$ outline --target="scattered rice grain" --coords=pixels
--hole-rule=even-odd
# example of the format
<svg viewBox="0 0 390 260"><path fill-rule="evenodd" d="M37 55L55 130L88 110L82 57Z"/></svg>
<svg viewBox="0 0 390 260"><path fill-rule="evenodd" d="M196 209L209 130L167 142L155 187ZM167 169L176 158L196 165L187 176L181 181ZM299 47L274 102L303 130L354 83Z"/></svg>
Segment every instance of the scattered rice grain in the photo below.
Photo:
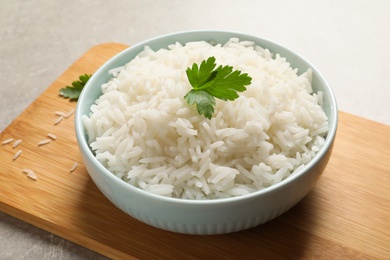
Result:
<svg viewBox="0 0 390 260"><path fill-rule="evenodd" d="M45 140L41 140L38 144L38 146L41 146L49 143L52 141L49 139L43 139Z"/></svg>
<svg viewBox="0 0 390 260"><path fill-rule="evenodd" d="M54 124L56 125L60 123L64 118L64 116L59 116L55 122Z"/></svg>
<svg viewBox="0 0 390 260"><path fill-rule="evenodd" d="M75 162L70 169L70 173L71 172L75 171L78 165L78 164L79 163Z"/></svg>
<svg viewBox="0 0 390 260"><path fill-rule="evenodd" d="M13 148L16 148L19 144L20 146L20 144L22 141L23 140L19 139L15 141L13 145Z"/></svg>
<svg viewBox="0 0 390 260"><path fill-rule="evenodd" d="M10 139L7 139L3 141L2 142L3 145L11 143L14 139L12 138L8 138Z"/></svg>
<svg viewBox="0 0 390 260"><path fill-rule="evenodd" d="M21 155L22 151L23 150L18 150L15 154L13 158L13 160L15 160Z"/></svg>
<svg viewBox="0 0 390 260"><path fill-rule="evenodd" d="M38 179L37 175L32 171L27 173L27 177L28 177L33 180L34 180L34 181Z"/></svg>
<svg viewBox="0 0 390 260"><path fill-rule="evenodd" d="M47 136L52 139L55 140L56 140L57 137L55 137L57 136L51 133L48 133Z"/></svg>
<svg viewBox="0 0 390 260"><path fill-rule="evenodd" d="M74 114L75 110L76 109L73 109L71 110L63 116L65 116L65 118L68 118Z"/></svg>
<svg viewBox="0 0 390 260"><path fill-rule="evenodd" d="M32 169L24 168L22 171L23 173L28 174L35 174L34 171L30 170Z"/></svg>
<svg viewBox="0 0 390 260"><path fill-rule="evenodd" d="M55 115L60 116L65 116L65 113L61 111L57 111L56 110Z"/></svg>

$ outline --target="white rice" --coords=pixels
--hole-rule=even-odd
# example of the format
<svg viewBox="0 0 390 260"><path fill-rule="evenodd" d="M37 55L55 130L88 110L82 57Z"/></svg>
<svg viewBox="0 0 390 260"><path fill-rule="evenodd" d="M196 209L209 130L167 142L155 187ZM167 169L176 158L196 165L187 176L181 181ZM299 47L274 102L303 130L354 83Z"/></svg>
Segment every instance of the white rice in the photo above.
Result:
<svg viewBox="0 0 390 260"><path fill-rule="evenodd" d="M213 199L244 195L270 186L283 180L302 168L322 147L328 128L328 119L322 108L322 93L313 93L311 85L311 69L299 75L284 58L248 41L242 42L234 38L224 45L215 45L205 42L191 42L184 46L179 43L172 44L169 48L155 51L147 47L134 59L125 66L112 70L114 77L107 83L101 86L103 94L91 108L91 115L82 117L89 139L89 143L97 158L104 166L119 178L139 188L160 195L186 199ZM252 77L252 84L234 101L223 101L216 99L215 112L210 120L198 114L195 107L190 107L183 97L191 89L185 71L189 67L211 56L215 56L218 65L230 65Z"/></svg>

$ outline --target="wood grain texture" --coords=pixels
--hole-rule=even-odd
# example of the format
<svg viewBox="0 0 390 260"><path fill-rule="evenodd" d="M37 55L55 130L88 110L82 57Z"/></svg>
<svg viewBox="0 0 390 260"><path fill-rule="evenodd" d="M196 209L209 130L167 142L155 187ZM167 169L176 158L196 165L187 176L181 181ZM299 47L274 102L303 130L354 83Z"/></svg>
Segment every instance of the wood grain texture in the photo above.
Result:
<svg viewBox="0 0 390 260"><path fill-rule="evenodd" d="M56 111L66 112L74 109L76 104L58 96L59 89L77 79L80 74L92 73L108 59L125 48L122 44L109 43L96 46L82 56L0 134L0 142L9 138L24 140L18 147L12 149L12 143L0 146L0 210L114 259L177 259L200 258L251 259L389 259L390 255L390 127L349 114L340 112L339 127L333 153L328 166L314 189L302 202L286 213L272 221L252 229L227 235L204 236L184 235L160 230L137 221L119 210L102 195L89 177L82 163L76 143L72 116L55 125ZM54 133L58 138L47 145L38 146L39 141L47 138L47 133ZM38 177L36 181L29 179L22 171L24 167L34 171ZM75 161L79 163L77 169L70 174L70 169ZM11 159L19 149L23 151L17 160Z"/></svg>

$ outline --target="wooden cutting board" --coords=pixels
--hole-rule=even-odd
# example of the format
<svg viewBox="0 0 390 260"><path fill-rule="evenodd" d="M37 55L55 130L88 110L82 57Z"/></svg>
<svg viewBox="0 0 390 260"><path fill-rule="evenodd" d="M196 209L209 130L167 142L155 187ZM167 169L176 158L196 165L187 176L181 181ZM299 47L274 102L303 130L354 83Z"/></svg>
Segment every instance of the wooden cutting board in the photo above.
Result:
<svg viewBox="0 0 390 260"><path fill-rule="evenodd" d="M182 259L195 258L210 259L214 258L237 259L319 259L389 259L390 255L390 127L349 114L340 112L339 127L333 153L328 166L313 191L301 202L288 212L272 221L252 229L231 234L210 236L183 235L156 229L134 219L119 210L102 195L89 177L82 163L76 143L73 124L74 116L64 119L56 125L57 111L66 113L74 109L76 104L58 96L58 90L76 80L80 74L92 73L108 59L126 47L125 45L109 43L93 47L78 60L0 134L0 142L10 138L23 140L20 145L13 148L13 142L0 146L0 210L41 228L112 258L119 259ZM48 138L47 133L54 133L58 138L45 145L37 146L40 141ZM22 171L25 167L32 170L37 174L38 180L29 179ZM12 159L18 150L23 150L17 160ZM77 170L70 172L74 161L78 163Z"/></svg>

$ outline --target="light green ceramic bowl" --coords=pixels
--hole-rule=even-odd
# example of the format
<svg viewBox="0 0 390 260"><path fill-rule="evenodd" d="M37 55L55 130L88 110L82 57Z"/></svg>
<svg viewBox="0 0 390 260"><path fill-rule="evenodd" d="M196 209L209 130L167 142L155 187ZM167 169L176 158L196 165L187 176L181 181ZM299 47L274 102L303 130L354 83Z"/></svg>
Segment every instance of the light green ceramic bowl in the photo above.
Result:
<svg viewBox="0 0 390 260"><path fill-rule="evenodd" d="M337 128L338 118L335 96L327 82L315 66L298 54L278 44L257 36L227 31L190 31L165 35L142 42L123 51L112 58L96 71L86 85L78 101L75 117L75 127L78 144L83 160L89 174L97 186L110 201L122 210L138 220L153 226L170 231L191 234L218 234L239 231L256 226L271 220L285 212L295 205L311 191L324 170L330 158ZM285 57L292 67L298 68L300 73L310 68L313 70L313 90L324 92L325 111L329 119L329 131L327 135L325 144L312 160L298 173L268 188L243 196L225 199L196 201L170 198L152 194L135 187L117 178L98 162L87 143L87 136L81 119L82 115L89 115L90 107L101 94L100 85L110 79L109 70L126 64L138 54L147 45L154 49L165 48L170 44L177 42L183 43L202 40L223 43L227 42L231 37L237 37L241 40L253 41L259 45Z"/></svg>

